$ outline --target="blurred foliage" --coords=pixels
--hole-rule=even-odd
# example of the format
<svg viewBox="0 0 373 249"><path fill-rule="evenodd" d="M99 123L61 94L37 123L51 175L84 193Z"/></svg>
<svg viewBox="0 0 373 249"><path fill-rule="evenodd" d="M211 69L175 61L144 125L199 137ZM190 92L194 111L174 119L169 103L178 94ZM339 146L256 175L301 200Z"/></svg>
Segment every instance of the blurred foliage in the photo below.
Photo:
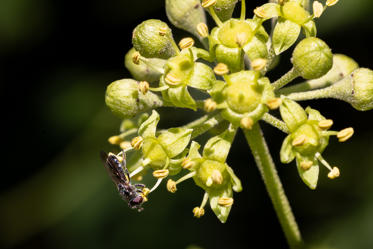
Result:
<svg viewBox="0 0 373 249"><path fill-rule="evenodd" d="M91 1L0 0L0 52L5 60L1 74L4 99L11 98L17 103L11 110L6 134L20 134L7 145L1 181L4 188L0 194L0 247L16 248L184 248L194 243L206 248L247 248L249 243L254 248L286 248L286 243L259 175L243 139L237 139L228 160L244 183L244 191L237 196L236 205L227 224L221 226L210 211L200 220L193 219L192 208L199 203L203 193L192 184L184 183L179 188L189 189L171 196L164 187L154 193L141 214L127 208L106 173L98 155L100 150L113 150L106 142L107 137L116 133L120 122L104 106L104 88L112 81L129 76L122 64L124 54L130 49L131 30L141 21L151 17L166 20L162 0L152 1L95 0ZM298 179L293 165L279 165L278 153L283 135L265 126L272 153L277 161L280 174L306 241L313 241L317 248L350 249L373 249L373 198L370 193L373 189L373 137L369 120L373 112L358 113L347 105L333 101L321 101L313 105L323 111L325 115L336 120L337 129L350 125L356 127L356 135L350 142L339 146L330 146L324 155L341 168L342 178L329 182L325 170L317 191L309 191ZM373 2L369 0L342 1L326 12L318 22L324 39L338 45L336 52L346 52L364 66L372 68L371 57L363 46L373 41L371 30ZM181 113L172 109L161 109L161 127L176 126L199 115L193 112ZM155 179L147 177L144 182L151 185ZM22 91L14 91L13 86L20 87ZM253 1L249 9L260 3ZM176 31L178 37L183 33Z"/></svg>

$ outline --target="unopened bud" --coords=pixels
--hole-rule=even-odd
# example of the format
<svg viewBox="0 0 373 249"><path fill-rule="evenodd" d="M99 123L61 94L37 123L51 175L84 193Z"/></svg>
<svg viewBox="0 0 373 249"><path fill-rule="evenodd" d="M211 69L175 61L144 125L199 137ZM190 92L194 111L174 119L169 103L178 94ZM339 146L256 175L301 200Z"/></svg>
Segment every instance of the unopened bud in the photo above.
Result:
<svg viewBox="0 0 373 249"><path fill-rule="evenodd" d="M143 145L143 141L144 139L140 136L136 136L138 137L134 137L131 141L131 143L132 147L136 150L139 150L142 146Z"/></svg>
<svg viewBox="0 0 373 249"><path fill-rule="evenodd" d="M169 179L167 183L167 190L172 193L175 193L177 191L176 182L171 179Z"/></svg>
<svg viewBox="0 0 373 249"><path fill-rule="evenodd" d="M233 205L234 199L229 197L220 197L218 200L218 205L226 207L229 207Z"/></svg>
<svg viewBox="0 0 373 249"><path fill-rule="evenodd" d="M339 141L340 142L344 142L351 138L352 137L354 133L354 129L351 127L343 129L339 133L338 131L337 137Z"/></svg>

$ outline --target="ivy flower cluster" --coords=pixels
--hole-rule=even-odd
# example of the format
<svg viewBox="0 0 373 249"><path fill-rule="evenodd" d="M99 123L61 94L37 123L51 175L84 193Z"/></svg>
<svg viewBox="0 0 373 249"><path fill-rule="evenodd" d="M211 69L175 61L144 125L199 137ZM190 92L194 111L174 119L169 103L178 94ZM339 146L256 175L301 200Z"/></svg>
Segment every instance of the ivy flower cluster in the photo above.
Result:
<svg viewBox="0 0 373 249"><path fill-rule="evenodd" d="M212 210L221 222L225 223L234 202L233 192L240 192L242 188L241 182L234 172L236 165L228 166L227 157L238 129L242 129L265 181L267 188L290 244L294 235L286 231L297 228L286 228L288 222L282 217L280 205L288 205L287 201L276 203L276 191L281 188L281 182L269 182L278 178L259 126L260 119L287 134L280 151L281 162L287 164L295 159L297 171L305 184L312 189L316 189L321 165L328 170L327 176L332 180L340 175L340 169L329 164L322 154L333 135L341 142L347 141L355 132L351 126L340 131L330 130L334 120L326 118L317 110L308 107L304 109L298 102L311 99L330 98L346 101L359 111L373 110L373 70L362 68L347 55L333 54L327 43L317 37L317 19L330 7L337 4L338 0L314 1L311 7L308 0L286 0L270 1L248 12L244 0L240 2L241 15L236 18L232 16L238 0L165 0L168 19L173 25L192 34L176 42L169 25L160 20L151 19L143 22L134 29L132 37L133 46L125 56L125 65L135 79L124 79L113 82L106 89L106 103L113 113L123 119L119 134L109 138L110 143L118 146L129 155L127 164L133 178L139 181L149 170L156 179L156 183L150 190L150 195L165 180L168 192L175 193L182 188L181 183L191 178L205 193L200 204L191 209L196 218L203 217L208 201ZM157 128L160 117L156 108L171 107L205 111L205 115L183 126L166 129ZM275 67L281 54L293 48L291 60L293 67L277 80L269 79L266 74ZM201 146L195 139L215 127L220 127L221 134L213 135ZM211 29L206 25L207 12L217 25ZM305 82L288 86L297 77L303 78ZM268 32L262 24L270 21L272 29Z"/></svg>

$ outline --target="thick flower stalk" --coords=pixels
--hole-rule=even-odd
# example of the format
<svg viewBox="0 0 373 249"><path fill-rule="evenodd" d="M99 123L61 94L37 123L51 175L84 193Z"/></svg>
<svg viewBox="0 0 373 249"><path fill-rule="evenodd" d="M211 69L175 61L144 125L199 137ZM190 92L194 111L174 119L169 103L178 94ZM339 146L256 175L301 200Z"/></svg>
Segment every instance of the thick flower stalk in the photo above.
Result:
<svg viewBox="0 0 373 249"><path fill-rule="evenodd" d="M336 4L337 0L322 2L314 1L310 12L308 0L286 0L270 1L248 13L244 0L240 2L241 15L237 18L232 17L233 11L239 1L232 0L165 0L167 15L173 25L191 33L195 38L189 36L176 41L169 26L163 21L151 19L139 24L134 30L132 38L133 46L125 56L125 64L134 78L115 81L108 86L106 93L106 103L113 113L123 119L119 134L109 138L109 142L122 148L118 158L128 154L127 161L129 176L138 181L150 170L156 182L145 194L151 202L151 193L159 187L164 179L168 178L165 184L168 191L172 193L183 190L182 182L191 178L204 192L201 203L191 208L195 217L203 217L207 203L221 222L226 222L234 202L233 192L240 192L243 186L233 170L240 165L228 165L227 158L238 129L243 130L287 239L291 248L300 248L304 244L261 130L259 121L264 121L287 134L279 154L282 163L296 162L296 167L302 181L311 189L316 189L322 164L328 171L327 176L332 180L341 174L339 167L331 166L322 155L329 142L330 136L336 136L340 142L345 142L355 133L351 127L338 131L330 130L334 122L324 117L319 111L309 107L303 108L297 101L325 98L332 98L349 102L356 110L365 111L373 109L373 70L358 67L357 63L347 56L333 53L327 43L317 37L317 19L330 7ZM161 118L155 108L170 107L202 110L207 113L200 118L182 126L159 130L158 123ZM270 79L266 75L276 64L277 56L293 47L292 68L279 79ZM211 136L202 146L193 139L218 126L221 134ZM287 85L300 76L307 81L293 86ZM216 27L208 27L206 22L207 14L215 21ZM272 30L266 30L262 24L272 20ZM281 114L277 117L270 113L278 108ZM196 48L195 37L205 48ZM303 30L305 38L297 42Z"/></svg>

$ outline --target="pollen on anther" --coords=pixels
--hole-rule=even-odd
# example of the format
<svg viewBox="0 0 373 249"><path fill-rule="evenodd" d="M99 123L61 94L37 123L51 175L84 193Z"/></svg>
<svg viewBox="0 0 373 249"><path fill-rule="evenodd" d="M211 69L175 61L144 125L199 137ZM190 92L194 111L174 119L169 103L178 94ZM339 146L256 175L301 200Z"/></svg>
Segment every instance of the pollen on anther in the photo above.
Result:
<svg viewBox="0 0 373 249"><path fill-rule="evenodd" d="M194 42L193 38L189 37L185 38L184 38L181 40L180 41L178 45L179 45L180 49L187 49L193 47L194 43Z"/></svg>
<svg viewBox="0 0 373 249"><path fill-rule="evenodd" d="M351 127L343 129L339 133L338 131L337 137L339 141L340 142L344 142L351 138L352 137L354 133L354 129Z"/></svg>
<svg viewBox="0 0 373 249"><path fill-rule="evenodd" d="M218 200L218 205L226 207L229 207L233 205L234 201L234 199L229 197L220 197Z"/></svg>
<svg viewBox="0 0 373 249"><path fill-rule="evenodd" d="M161 170L157 170L153 171L153 175L154 177L159 179L167 177L169 174L169 170L167 169L159 169Z"/></svg>
<svg viewBox="0 0 373 249"><path fill-rule="evenodd" d="M202 38L205 38L209 36L209 31L208 26L204 23L200 23L196 26L197 32Z"/></svg>
<svg viewBox="0 0 373 249"><path fill-rule="evenodd" d="M299 146L303 145L306 141L307 140L307 136L303 134L297 137L292 141L292 145L295 146Z"/></svg>
<svg viewBox="0 0 373 249"><path fill-rule="evenodd" d="M333 124L333 120L329 119L325 119L327 120L323 120L319 121L318 125L320 129L324 130L328 130Z"/></svg>

